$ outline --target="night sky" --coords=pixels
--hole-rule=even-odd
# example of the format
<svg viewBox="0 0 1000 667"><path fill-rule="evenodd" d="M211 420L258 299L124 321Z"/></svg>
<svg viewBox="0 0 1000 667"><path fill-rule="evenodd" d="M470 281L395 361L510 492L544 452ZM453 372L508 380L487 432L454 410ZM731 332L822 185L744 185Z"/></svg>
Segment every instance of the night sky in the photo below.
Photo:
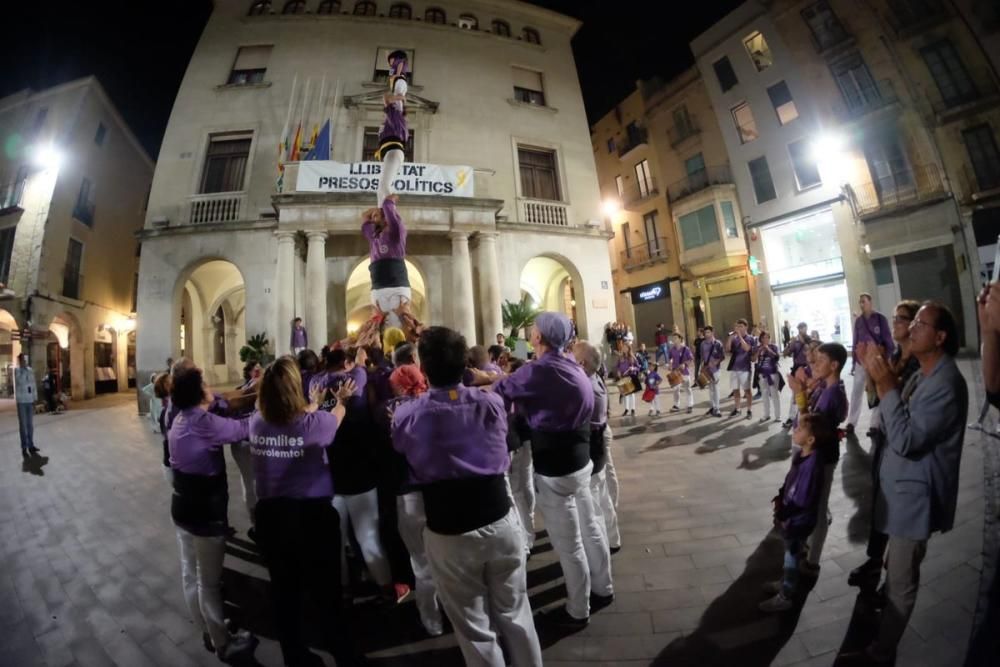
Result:
<svg viewBox="0 0 1000 667"><path fill-rule="evenodd" d="M184 70L212 8L209 0L124 0L100 2L40 1L13 2L4 7L5 38L4 61L0 74L0 98L27 87L41 89L92 74L98 77L136 135L155 159ZM693 64L687 42L738 5L742 0L707 0L663 16L651 15L652 0L537 0L532 3L585 21L573 43L588 116L593 123L633 90L636 79L660 75L670 78Z"/></svg>

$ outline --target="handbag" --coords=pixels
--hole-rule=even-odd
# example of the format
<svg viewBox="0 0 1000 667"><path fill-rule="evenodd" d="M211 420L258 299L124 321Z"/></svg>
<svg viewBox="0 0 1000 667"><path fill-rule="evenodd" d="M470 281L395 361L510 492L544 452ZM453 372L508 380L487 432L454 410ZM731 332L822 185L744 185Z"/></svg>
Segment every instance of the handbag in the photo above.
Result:
<svg viewBox="0 0 1000 667"><path fill-rule="evenodd" d="M655 389L650 388L646 388L642 395L642 399L644 402L651 403L655 399L656 395Z"/></svg>

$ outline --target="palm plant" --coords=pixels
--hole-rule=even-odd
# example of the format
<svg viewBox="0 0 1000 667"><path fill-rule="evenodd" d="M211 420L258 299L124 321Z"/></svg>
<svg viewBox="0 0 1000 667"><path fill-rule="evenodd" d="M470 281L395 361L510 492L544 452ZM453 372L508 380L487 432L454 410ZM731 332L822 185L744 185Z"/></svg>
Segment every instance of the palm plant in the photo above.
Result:
<svg viewBox="0 0 1000 667"><path fill-rule="evenodd" d="M251 337L247 340L247 344L240 349L239 355L242 362L255 361L263 365L271 360L267 350L269 342L266 337L266 334L262 332Z"/></svg>
<svg viewBox="0 0 1000 667"><path fill-rule="evenodd" d="M519 302L512 302L507 299L502 306L502 313L503 325L510 330L510 338L516 340L520 330L530 327L533 323L540 310L535 307L531 301L528 295L523 295Z"/></svg>

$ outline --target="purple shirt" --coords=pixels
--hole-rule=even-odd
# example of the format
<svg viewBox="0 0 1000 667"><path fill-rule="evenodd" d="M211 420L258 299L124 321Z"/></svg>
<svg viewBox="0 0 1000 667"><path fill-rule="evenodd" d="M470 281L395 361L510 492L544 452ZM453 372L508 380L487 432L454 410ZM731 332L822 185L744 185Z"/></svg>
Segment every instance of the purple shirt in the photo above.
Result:
<svg viewBox="0 0 1000 667"><path fill-rule="evenodd" d="M892 338L892 330L886 317L881 313L874 311L867 317L861 315L855 320L853 336L852 359L857 362L857 351L859 343L874 343L884 348L884 355L887 360L896 346Z"/></svg>
<svg viewBox="0 0 1000 667"><path fill-rule="evenodd" d="M304 348L308 347L308 339L307 332L304 326L295 327L293 326L291 333L291 338L290 347L294 349L297 348Z"/></svg>
<svg viewBox="0 0 1000 667"><path fill-rule="evenodd" d="M229 409L228 402L218 394L213 394L213 400L206 411L224 417L223 413ZM166 400L166 428L169 430L172 426L173 422L181 411L172 404L168 397Z"/></svg>
<svg viewBox="0 0 1000 667"><path fill-rule="evenodd" d="M355 391L348 400L345 407L349 409L356 409L365 405L365 390L368 379L368 375L364 367L356 365L349 371L325 372L314 375L310 383L310 392L317 387L324 390L337 388L348 378L354 380L356 387Z"/></svg>
<svg viewBox="0 0 1000 667"><path fill-rule="evenodd" d="M505 473L510 465L507 444L507 412L500 397L490 392L457 385L445 388L434 388L414 400L402 403L396 407L392 422L392 446L407 458L412 481L417 484L425 484L438 481L483 476L491 476Z"/></svg>
<svg viewBox="0 0 1000 667"><path fill-rule="evenodd" d="M225 462L222 452L223 445L248 439L250 418L232 419L212 414L199 407L193 407L180 411L175 417L169 431L168 440L171 468L185 473L203 475L216 475L225 473Z"/></svg>
<svg viewBox="0 0 1000 667"><path fill-rule="evenodd" d="M791 352L793 367L808 366L808 346L801 338L797 338L791 342L789 350Z"/></svg>
<svg viewBox="0 0 1000 667"><path fill-rule="evenodd" d="M848 401L843 381L838 380L835 384L827 386L824 380L821 380L814 389L809 400L809 413L820 414L826 417L832 429L836 430L841 422L847 417L848 409ZM817 450L827 464L836 463L840 458L839 445L839 440L835 439L830 443L819 443Z"/></svg>
<svg viewBox="0 0 1000 667"><path fill-rule="evenodd" d="M670 369L675 370L682 369L682 375L686 376L689 375L689 366L693 359L692 351L685 345L675 345L669 350Z"/></svg>
<svg viewBox="0 0 1000 667"><path fill-rule="evenodd" d="M771 343L764 347L760 348L758 359L758 366L761 373L767 375L772 375L778 372L778 365L779 351L776 344Z"/></svg>
<svg viewBox="0 0 1000 667"><path fill-rule="evenodd" d="M477 369L478 370L493 374L499 375L501 377L504 375L502 369L492 362L487 362ZM463 384L466 386L472 386L475 379L471 370L472 369L467 369L463 374Z"/></svg>
<svg viewBox="0 0 1000 667"><path fill-rule="evenodd" d="M800 451L796 451L793 455L790 469L786 476L783 488L782 500L783 506L782 528L785 535L793 537L806 537L816 525L818 512L819 492L822 485L822 469L823 463L816 452L804 457Z"/></svg>
<svg viewBox="0 0 1000 667"><path fill-rule="evenodd" d="M289 424L275 425L267 423L259 413L255 413L250 422L249 428L250 444L257 494L260 499L276 497L291 498L333 497L333 487L325 448L332 443L338 426L337 417L325 411L301 414Z"/></svg>
<svg viewBox="0 0 1000 667"><path fill-rule="evenodd" d="M578 429L588 424L593 411L593 388L582 367L574 360L569 359L554 351L550 351L494 384L492 389L502 397L508 408L512 405L524 416L532 429L550 432L564 432Z"/></svg>
<svg viewBox="0 0 1000 667"><path fill-rule="evenodd" d="M710 341L706 339L701 344L701 358L704 364L713 372L718 369L722 360L724 359L725 355L721 342L716 339Z"/></svg>
<svg viewBox="0 0 1000 667"><path fill-rule="evenodd" d="M756 345L755 339L748 334L742 337L742 340L750 346L750 350L744 350L740 342L741 339L739 335L733 335L729 341L729 346L733 359L731 370L739 372L749 372L751 365L751 355Z"/></svg>
<svg viewBox="0 0 1000 667"><path fill-rule="evenodd" d="M656 371L652 371L647 374L645 381L646 388L653 390L655 394L659 394L659 387L662 381L661 376Z"/></svg>
<svg viewBox="0 0 1000 667"><path fill-rule="evenodd" d="M385 117L378 136L380 142L388 138L396 138L401 140L405 143L409 136L406 118L400 105L393 103L384 107Z"/></svg>
<svg viewBox="0 0 1000 667"><path fill-rule="evenodd" d="M369 221L362 224L362 233L369 243L370 257L371 262L389 258L398 259L404 259L406 252L406 243L407 233L406 228L397 211L395 202L387 198L383 203L382 210L385 222L381 232L377 232L374 222Z"/></svg>

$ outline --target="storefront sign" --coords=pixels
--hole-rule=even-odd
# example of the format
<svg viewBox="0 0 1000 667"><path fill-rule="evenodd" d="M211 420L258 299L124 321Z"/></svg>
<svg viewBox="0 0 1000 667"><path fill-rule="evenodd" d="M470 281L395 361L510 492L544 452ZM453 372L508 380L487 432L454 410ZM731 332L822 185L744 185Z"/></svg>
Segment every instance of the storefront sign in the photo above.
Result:
<svg viewBox="0 0 1000 667"><path fill-rule="evenodd" d="M312 192L376 192L380 179L382 164L375 162L343 163L331 161L310 161L298 162L297 191ZM468 166L419 164L407 163L402 165L392 186L393 191L399 194L474 197L473 169Z"/></svg>
<svg viewBox="0 0 1000 667"><path fill-rule="evenodd" d="M669 298L669 289L666 283L654 283L631 289L633 303L642 303Z"/></svg>

